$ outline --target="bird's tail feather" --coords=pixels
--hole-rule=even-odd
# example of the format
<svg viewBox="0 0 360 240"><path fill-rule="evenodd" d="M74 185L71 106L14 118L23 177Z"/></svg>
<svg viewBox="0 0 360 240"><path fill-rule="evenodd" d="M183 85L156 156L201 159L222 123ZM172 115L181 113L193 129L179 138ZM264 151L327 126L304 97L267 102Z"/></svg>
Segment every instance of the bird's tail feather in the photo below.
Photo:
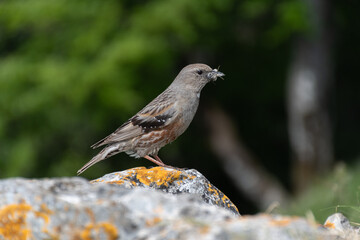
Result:
<svg viewBox="0 0 360 240"><path fill-rule="evenodd" d="M87 163L80 169L77 171L77 175L79 175L89 168L90 167L95 164L112 156L120 152L122 152L122 148L121 148L120 144L116 144L105 147L103 150L102 150Z"/></svg>

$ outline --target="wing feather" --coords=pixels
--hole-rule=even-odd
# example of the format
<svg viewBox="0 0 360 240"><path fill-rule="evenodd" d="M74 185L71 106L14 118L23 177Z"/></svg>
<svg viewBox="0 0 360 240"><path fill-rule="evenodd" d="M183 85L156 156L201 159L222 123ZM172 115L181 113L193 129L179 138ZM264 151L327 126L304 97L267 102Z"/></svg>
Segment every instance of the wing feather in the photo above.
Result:
<svg viewBox="0 0 360 240"><path fill-rule="evenodd" d="M121 126L111 134L92 145L91 148L95 149L95 148L112 143L122 141L124 141L140 135L142 133L142 129L139 127L133 125L129 119L128 121Z"/></svg>
<svg viewBox="0 0 360 240"><path fill-rule="evenodd" d="M110 144L115 142L126 141L141 135L141 134L160 129L168 124L170 120L174 118L176 111L174 107L176 103L170 96L169 92L165 91L156 98L146 106L134 116L122 125L110 135L99 141L90 147L95 148L105 145Z"/></svg>

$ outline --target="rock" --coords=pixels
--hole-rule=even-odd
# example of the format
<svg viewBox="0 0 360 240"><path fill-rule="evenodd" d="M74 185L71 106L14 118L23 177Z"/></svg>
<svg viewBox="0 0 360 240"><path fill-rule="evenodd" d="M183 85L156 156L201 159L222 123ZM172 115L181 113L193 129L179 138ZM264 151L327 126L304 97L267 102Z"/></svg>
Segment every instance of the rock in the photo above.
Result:
<svg viewBox="0 0 360 240"><path fill-rule="evenodd" d="M12 179L0 181L0 239L11 239L11 237L19 239L134 239L140 236L161 236L161 232L165 229L168 236L180 236L184 234L179 230L190 230L194 224L194 230L201 232L202 227L202 221L225 221L234 217L232 213L203 203L200 198L188 195L182 195L176 196L149 189L135 189L131 190L108 184L102 184L94 185L81 178L63 178L59 179L29 180L23 179Z"/></svg>
<svg viewBox="0 0 360 240"><path fill-rule="evenodd" d="M186 193L201 196L203 201L211 205L215 205L229 210L236 215L240 215L235 205L231 202L229 198L213 185L200 173L196 169L178 170L161 167L155 167L148 169L143 167L139 167L119 172L111 173L90 182L93 183L107 183L119 185L129 189L136 188L150 188L173 194L179 194Z"/></svg>
<svg viewBox="0 0 360 240"><path fill-rule="evenodd" d="M316 239L320 240L345 239L320 225L309 222L303 218L261 214L253 216L238 217L228 210L207 204L202 198L196 195L184 194L175 195L144 188L129 189L113 184L91 184L83 178L66 178L31 180L21 178L0 180L0 239L34 239L38 240L53 239L172 239L255 239L264 240Z"/></svg>
<svg viewBox="0 0 360 240"><path fill-rule="evenodd" d="M337 213L333 214L327 218L324 224L324 227L335 231L341 236L348 239L358 239L360 240L360 231L359 227L355 227L351 225L349 220L341 213Z"/></svg>

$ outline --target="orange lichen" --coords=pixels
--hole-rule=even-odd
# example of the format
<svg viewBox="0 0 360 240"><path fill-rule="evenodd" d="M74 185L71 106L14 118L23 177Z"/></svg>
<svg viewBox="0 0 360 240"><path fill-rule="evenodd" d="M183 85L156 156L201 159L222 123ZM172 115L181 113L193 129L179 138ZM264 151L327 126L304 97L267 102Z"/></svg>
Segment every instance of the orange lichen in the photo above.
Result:
<svg viewBox="0 0 360 240"><path fill-rule="evenodd" d="M104 182L104 180L100 179L97 179L90 181L94 183L95 182Z"/></svg>
<svg viewBox="0 0 360 240"><path fill-rule="evenodd" d="M282 219L276 220L275 219L271 221L270 222L271 225L278 226L285 226L289 224L290 224L291 220L290 218L286 218Z"/></svg>
<svg viewBox="0 0 360 240"><path fill-rule="evenodd" d="M49 215L53 214L53 210L52 212L44 203L40 205L40 211L34 211L34 213L36 217L40 217L44 219L45 223L48 224L50 219L49 216Z"/></svg>
<svg viewBox="0 0 360 240"><path fill-rule="evenodd" d="M151 219L147 219L146 221L146 225L149 227L150 227L159 223L160 221L161 223L161 218L159 217L155 217Z"/></svg>
<svg viewBox="0 0 360 240"><path fill-rule="evenodd" d="M111 184L122 185L124 182L124 180L117 180L119 181L114 181L108 182Z"/></svg>
<svg viewBox="0 0 360 240"><path fill-rule="evenodd" d="M155 184L158 186L169 186L169 184L175 182L179 185L183 184L182 178L193 180L197 177L187 174L180 179L182 172L177 170L168 170L162 167L156 167L149 169L143 167L139 167L128 170L127 170L126 174L122 173L114 173L121 179L116 181L106 181L98 179L90 182L94 183L98 183L98 182L114 184L121 185L128 181L132 186L136 186L140 183L146 186L150 186L151 184Z"/></svg>
<svg viewBox="0 0 360 240"><path fill-rule="evenodd" d="M0 209L0 236L2 236L6 239L18 239L20 240L25 239L29 239L31 235L31 230L27 227L26 222L27 213L33 209L30 205L23 203L19 204L11 204L4 207Z"/></svg>
<svg viewBox="0 0 360 240"><path fill-rule="evenodd" d="M149 186L151 183L155 183L159 186L163 185L168 186L168 184L176 180L178 180L181 173L180 171L168 171L161 167L155 167L157 168L147 169L139 169L136 174L136 178L142 183L145 185Z"/></svg>
<svg viewBox="0 0 360 240"><path fill-rule="evenodd" d="M118 238L118 233L117 229L113 224L105 222L102 222L98 223L91 223L87 225L80 235L81 237L81 239L88 240L92 240L94 235L92 233L96 234L95 235L95 236L99 236L101 232L105 233L107 237L108 240L114 240Z"/></svg>
<svg viewBox="0 0 360 240"><path fill-rule="evenodd" d="M91 222L95 222L95 216L92 210L93 209L87 208L85 208L86 213L88 214Z"/></svg>
<svg viewBox="0 0 360 240"><path fill-rule="evenodd" d="M229 198L225 195L223 195L221 199L225 204L227 201L229 201Z"/></svg>
<svg viewBox="0 0 360 240"><path fill-rule="evenodd" d="M167 170L162 167L156 167L149 169L142 167L138 167L127 171L127 174L125 175L118 173L116 174L122 179L115 181L104 181L96 180L90 181L93 183L98 182L102 182L121 185L128 181L131 185L136 186L140 183L146 186L150 186L150 184L154 183L159 186L165 185L166 186L175 181L179 180L182 171L171 171Z"/></svg>
<svg viewBox="0 0 360 240"><path fill-rule="evenodd" d="M203 234L207 234L209 232L210 228L209 226L204 226L200 228L200 233Z"/></svg>
<svg viewBox="0 0 360 240"><path fill-rule="evenodd" d="M26 220L28 213L33 213L35 217L43 218L45 224L43 228L43 232L48 233L47 227L46 226L50 220L49 215L54 214L45 204L41 204L40 211L36 211L32 209L32 206L25 203L20 203L18 204L11 204L3 207L0 211L0 236L2 236L6 239L27 239L31 238L31 229L27 225Z"/></svg>
<svg viewBox="0 0 360 240"><path fill-rule="evenodd" d="M42 203L40 206L40 208L41 212L42 212L49 215L53 214L54 212L48 208L46 204Z"/></svg>
<svg viewBox="0 0 360 240"><path fill-rule="evenodd" d="M208 191L215 195L215 196L219 197L219 191L213 187L209 182L208 184Z"/></svg>
<svg viewBox="0 0 360 240"><path fill-rule="evenodd" d="M192 180L196 178L196 176L192 175L188 175L187 173L187 178Z"/></svg>
<svg viewBox="0 0 360 240"><path fill-rule="evenodd" d="M216 199L218 199L214 201L216 202L214 203L219 204L220 201L229 208L234 208L238 213L238 210L236 206L232 203L228 197L212 185L209 183L207 184L208 188L208 191L212 194L213 194Z"/></svg>
<svg viewBox="0 0 360 240"><path fill-rule="evenodd" d="M324 225L324 227L332 229L335 229L335 224L331 222L327 221L326 222Z"/></svg>

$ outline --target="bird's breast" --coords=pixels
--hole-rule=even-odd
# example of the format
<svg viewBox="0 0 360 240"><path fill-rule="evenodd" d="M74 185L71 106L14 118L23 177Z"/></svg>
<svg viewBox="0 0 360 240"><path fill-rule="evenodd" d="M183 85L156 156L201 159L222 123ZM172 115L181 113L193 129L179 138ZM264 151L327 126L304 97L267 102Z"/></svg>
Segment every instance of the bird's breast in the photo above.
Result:
<svg viewBox="0 0 360 240"><path fill-rule="evenodd" d="M182 133L187 129L194 117L198 108L199 102L199 97L198 99L196 95L193 96L185 99L183 99L182 103L180 100L179 105L179 117L178 115L179 122L182 122L181 127L181 133Z"/></svg>

